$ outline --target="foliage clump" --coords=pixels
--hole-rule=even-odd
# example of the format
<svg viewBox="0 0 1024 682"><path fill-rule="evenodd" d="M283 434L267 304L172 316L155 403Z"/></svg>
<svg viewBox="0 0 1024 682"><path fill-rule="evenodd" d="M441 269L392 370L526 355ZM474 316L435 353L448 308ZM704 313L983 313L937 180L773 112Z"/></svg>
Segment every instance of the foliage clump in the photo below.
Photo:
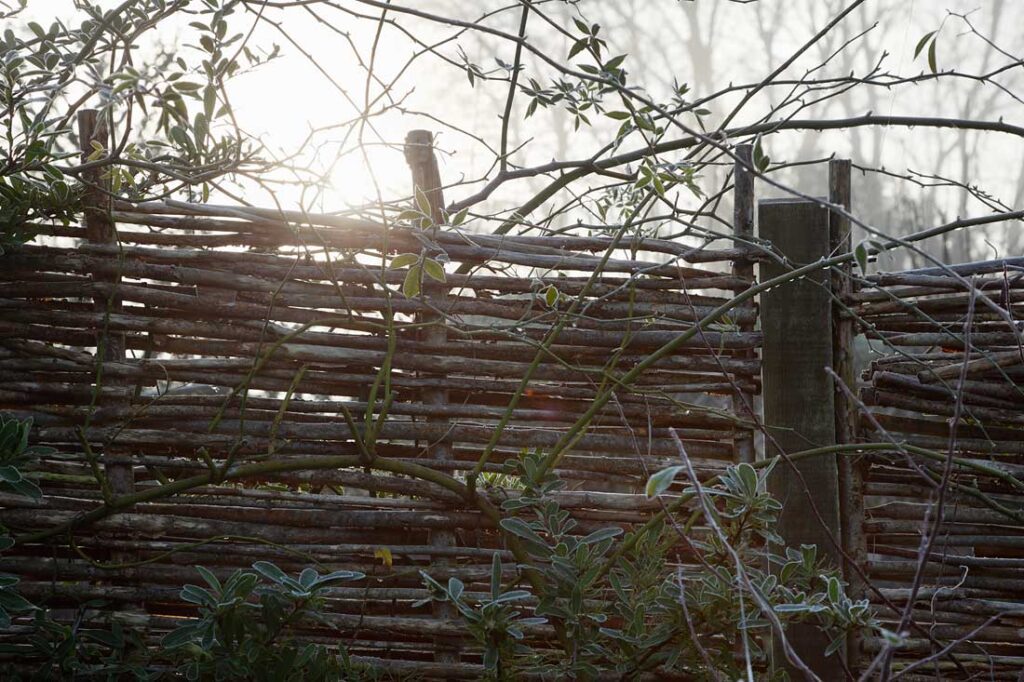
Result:
<svg viewBox="0 0 1024 682"><path fill-rule="evenodd" d="M513 586L502 586L502 561L495 555L489 595L471 599L461 581L453 578L446 585L423 573L435 600L454 603L474 639L484 650L484 664L490 679L511 680L525 673L571 679L594 679L605 672L628 677L642 672L692 674L714 678L743 678L748 664L766 671L772 653L773 623L814 622L832 637L827 654L836 654L853 630L880 629L865 600L850 600L836 571L822 564L814 546L778 549L781 541L775 530L781 505L766 490L765 481L771 467L758 470L745 463L727 469L717 485L682 490L684 498L711 500L707 509L691 506L688 519L675 512L628 535L618 546L614 543L622 529L611 525L582 533L578 523L557 501L566 483L542 467L543 454L535 451L507 463L509 475L518 478L524 489L521 495L505 500L502 506L510 515L500 524L519 541L531 557L530 565L521 565ZM678 473L678 469L651 478L669 482ZM700 519L719 532L694 530ZM534 605L532 613L522 607Z"/></svg>

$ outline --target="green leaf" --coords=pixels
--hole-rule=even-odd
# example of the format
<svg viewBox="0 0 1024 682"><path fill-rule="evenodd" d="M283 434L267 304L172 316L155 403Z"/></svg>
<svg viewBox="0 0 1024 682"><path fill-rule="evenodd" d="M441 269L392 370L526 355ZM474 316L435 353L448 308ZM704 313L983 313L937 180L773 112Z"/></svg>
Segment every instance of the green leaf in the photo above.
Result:
<svg viewBox="0 0 1024 682"><path fill-rule="evenodd" d="M200 143L208 136L209 128L205 114L201 112L195 115L194 120L193 127L195 131L195 137Z"/></svg>
<svg viewBox="0 0 1024 682"><path fill-rule="evenodd" d="M440 282L446 282L446 276L444 268L437 261L428 258L424 260L423 267L425 273L432 278Z"/></svg>
<svg viewBox="0 0 1024 682"><path fill-rule="evenodd" d="M18 445L15 452L22 453L27 450L29 437L32 424L32 418L27 418L27 419L17 424L17 428L16 432L20 430L20 437L18 440Z"/></svg>
<svg viewBox="0 0 1024 682"><path fill-rule="evenodd" d="M407 298L414 298L420 294L421 286L421 269L419 265L414 265L407 273L402 287L403 293Z"/></svg>
<svg viewBox="0 0 1024 682"><path fill-rule="evenodd" d="M624 54L613 58L607 61L602 67L605 71L613 71L617 69L623 63L627 56L628 55Z"/></svg>
<svg viewBox="0 0 1024 682"><path fill-rule="evenodd" d="M19 481L5 484L16 493L32 499L40 499L42 496L42 492L36 484L26 478Z"/></svg>
<svg viewBox="0 0 1024 682"><path fill-rule="evenodd" d="M418 187L415 189L415 197L417 206L423 215L428 217L432 215L432 210L428 196Z"/></svg>
<svg viewBox="0 0 1024 682"><path fill-rule="evenodd" d="M219 592L222 590L222 585L215 575L205 567L196 565L195 568L209 585Z"/></svg>
<svg viewBox="0 0 1024 682"><path fill-rule="evenodd" d="M550 307L554 307L558 301L559 297L559 291L554 285L550 285L547 289L545 293L545 300L546 304Z"/></svg>
<svg viewBox="0 0 1024 682"><path fill-rule="evenodd" d="M502 594L493 600L494 603L502 603L524 599L531 597L532 595L529 591L523 590L513 590Z"/></svg>
<svg viewBox="0 0 1024 682"><path fill-rule="evenodd" d="M755 142L753 153L753 161L755 169L759 172L763 173L769 168L771 160L769 156L764 153L762 145L761 136L758 136Z"/></svg>
<svg viewBox="0 0 1024 682"><path fill-rule="evenodd" d="M338 582L360 580L365 578L365 573L355 571L343 570L339 570L321 576L315 581L314 585L319 588L328 586L330 584ZM386 550L388 548L381 548Z"/></svg>
<svg viewBox="0 0 1024 682"><path fill-rule="evenodd" d="M468 214L468 208L464 208L457 213L451 220L451 226L458 226L462 224L465 220Z"/></svg>
<svg viewBox="0 0 1024 682"><path fill-rule="evenodd" d="M5 466L0 466L0 481L10 483L15 483L22 480L22 476L19 470L13 466L7 465Z"/></svg>
<svg viewBox="0 0 1024 682"><path fill-rule="evenodd" d="M408 209L404 210L398 215L397 220L402 221L417 221L421 220L426 216L418 210Z"/></svg>
<svg viewBox="0 0 1024 682"><path fill-rule="evenodd" d="M752 496L757 493L758 480L756 470L749 464L744 462L737 465L736 469L738 477L742 481L744 488L748 495Z"/></svg>
<svg viewBox="0 0 1024 682"><path fill-rule="evenodd" d="M201 626L197 623L190 623L168 633L161 641L162 648L172 649L180 647L190 643L194 640L199 633Z"/></svg>
<svg viewBox="0 0 1024 682"><path fill-rule="evenodd" d="M190 584L186 584L181 590L180 595L183 600L201 606L212 608L216 605L216 600L210 592L200 587Z"/></svg>
<svg viewBox="0 0 1024 682"><path fill-rule="evenodd" d="M318 578L318 574L316 570L308 566L307 568L303 569L299 577L299 583L305 588L309 589L315 584Z"/></svg>
<svg viewBox="0 0 1024 682"><path fill-rule="evenodd" d="M864 241L860 241L854 249L854 257L862 274L867 274L868 258L868 252L867 247Z"/></svg>
<svg viewBox="0 0 1024 682"><path fill-rule="evenodd" d="M928 53L928 64L930 69L933 74L937 73L937 64L936 51L937 39L934 39L929 46Z"/></svg>
<svg viewBox="0 0 1024 682"><path fill-rule="evenodd" d="M258 561L251 565L254 570L273 582L279 584L283 584L287 581L288 577L281 569L271 562L265 561Z"/></svg>
<svg viewBox="0 0 1024 682"><path fill-rule="evenodd" d="M501 592L502 564L499 551L495 551L492 557L491 579L490 583L492 599L497 599Z"/></svg>
<svg viewBox="0 0 1024 682"><path fill-rule="evenodd" d="M547 546L547 544L524 520L514 517L504 519L500 522L500 526L505 530L531 542L535 543L541 546Z"/></svg>
<svg viewBox="0 0 1024 682"><path fill-rule="evenodd" d="M936 31L932 31L925 34L918 42L915 48L914 53L915 60L919 55L930 38L936 34Z"/></svg>
<svg viewBox="0 0 1024 682"><path fill-rule="evenodd" d="M580 540L580 543L585 545L594 544L616 537L623 533L623 529L619 527L608 527L606 528L602 528L592 532Z"/></svg>
<svg viewBox="0 0 1024 682"><path fill-rule="evenodd" d="M8 589L4 589L0 591L0 609L12 612L20 612L33 610L35 606L23 597L12 590Z"/></svg>
<svg viewBox="0 0 1024 682"><path fill-rule="evenodd" d="M658 496L670 487L679 473L686 468L681 465L675 465L662 470L652 475L648 480L645 487L645 493L648 498L653 498Z"/></svg>
<svg viewBox="0 0 1024 682"><path fill-rule="evenodd" d="M659 196L664 197L666 191L662 181L660 175L653 175L652 182L655 190Z"/></svg>
<svg viewBox="0 0 1024 682"><path fill-rule="evenodd" d="M461 596L464 590L464 583L456 577L450 577L448 584L448 591L453 601L457 601Z"/></svg>
<svg viewBox="0 0 1024 682"><path fill-rule="evenodd" d="M773 610L777 613L803 613L810 612L815 609L812 605L805 603L787 603L783 604L778 604L773 607Z"/></svg>
<svg viewBox="0 0 1024 682"><path fill-rule="evenodd" d="M829 600L834 604L838 604L842 595L842 588L838 579L831 576L827 578L827 589Z"/></svg>
<svg viewBox="0 0 1024 682"><path fill-rule="evenodd" d="M824 653L825 657L829 656L841 649L846 643L846 633L841 633L831 641Z"/></svg>
<svg viewBox="0 0 1024 682"><path fill-rule="evenodd" d="M587 47L589 43L589 38L581 38L574 43L569 52L566 59L571 59Z"/></svg>
<svg viewBox="0 0 1024 682"><path fill-rule="evenodd" d="M403 268L418 262L420 258L419 254L409 253L404 253L398 255L393 258L389 266L389 269L395 270Z"/></svg>

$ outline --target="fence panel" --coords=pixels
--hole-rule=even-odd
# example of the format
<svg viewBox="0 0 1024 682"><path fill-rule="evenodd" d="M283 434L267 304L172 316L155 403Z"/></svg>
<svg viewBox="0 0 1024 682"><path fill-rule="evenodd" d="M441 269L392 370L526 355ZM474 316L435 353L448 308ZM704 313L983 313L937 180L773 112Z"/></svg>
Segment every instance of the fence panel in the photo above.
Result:
<svg viewBox="0 0 1024 682"><path fill-rule="evenodd" d="M865 440L881 446L864 456L866 573L876 589L867 593L893 630L905 629L909 637L894 654L894 667L922 677L947 679L981 675L988 679L1017 679L1024 663L1024 513L1024 360L1020 335L1024 295L1019 258L872 276L870 287L850 296L851 309L873 346L861 397L867 408L860 425ZM869 639L863 643L869 658L886 649L883 640ZM948 647L952 654L921 661Z"/></svg>
<svg viewBox="0 0 1024 682"><path fill-rule="evenodd" d="M557 471L570 487L558 497L585 533L609 522L629 528L661 507L641 493L648 474L675 462L674 428L703 476L717 473L751 442L751 423L728 413L729 395L760 392L756 306L747 303L730 313L734 325L707 331L655 362L595 413L587 429L571 431L611 382L752 281L749 272L732 266L751 257L745 249L717 250L631 236L487 236L450 226L381 225L358 217L168 202L111 205L117 243L96 243L85 226L37 226L41 238L6 253L0 273L0 410L35 420L31 441L57 449L37 464L43 500L0 495L0 519L20 540L0 561L0 569L21 575L20 592L59 610L96 597L107 601L105 609L157 638L191 612L177 595L181 585L198 580L193 565L205 566L221 577L264 558L291 572L310 565L366 572L365 582L330 590L326 625L308 628L307 637L343 637L358 661L384 659L392 672L479 677L479 654L467 648L435 663L438 642L460 643L465 632L448 614L412 605L426 596L420 569L440 580L458 576L472 593L486 590L494 551L511 559L491 517L430 473L453 475L461 487L471 482L492 506L518 491L507 488L505 461L528 449L565 450ZM128 464L135 492L109 491L108 478ZM123 359L96 350L114 337L124 340ZM692 404L701 395L716 396L723 409ZM528 635L551 637L543 625Z"/></svg>

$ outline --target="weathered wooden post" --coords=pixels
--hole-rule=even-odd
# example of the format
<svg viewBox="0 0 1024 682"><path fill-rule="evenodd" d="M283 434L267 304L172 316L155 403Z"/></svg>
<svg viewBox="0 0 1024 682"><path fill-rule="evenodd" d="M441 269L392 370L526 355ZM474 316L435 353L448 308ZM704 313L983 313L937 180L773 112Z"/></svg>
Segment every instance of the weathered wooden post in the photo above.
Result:
<svg viewBox="0 0 1024 682"><path fill-rule="evenodd" d="M93 297L95 311L101 316L102 322L97 334L97 362L124 362L126 355L124 333L109 331L108 315L121 313L122 302L116 291L121 278L118 268L100 268L91 272L93 283L110 285L108 292L97 291ZM103 177L102 168L86 170L83 178L86 187L82 203L87 238L90 244L117 246L116 227L110 215L111 200L104 190L109 184ZM84 164L94 152L94 143L105 154L109 153L109 128L97 110L87 109L78 112L78 129L82 160ZM134 492L134 476L130 455L105 444L103 456L104 473L111 492L116 496ZM101 384L97 389L101 394L98 404L104 404L102 393L113 394L117 402L128 398L128 389L122 382L114 380L100 372ZM106 257L109 263L116 263L117 259L109 254L93 254L100 260Z"/></svg>
<svg viewBox="0 0 1024 682"><path fill-rule="evenodd" d="M414 194L424 194L427 199L434 228L438 230L443 223L443 190L433 143L433 134L425 130L413 130L406 135L404 153L412 174ZM448 332L444 316L433 312L418 314L419 320L427 325L424 329L422 339L431 345L444 346L448 340ZM435 638L435 661L450 664L459 662L459 649L456 643L444 638ZM431 444L429 450L431 457L436 460L453 460L453 452L450 439L446 435ZM445 388L422 388L421 399L425 405L446 405L449 401L449 391ZM456 546L455 532L445 529L430 530L430 544L437 548L447 548ZM430 282L428 277L424 277L423 290L430 290L430 299L436 308L442 307L447 294L447 287L443 284ZM456 613L451 604L434 602L433 611L435 617L447 620L453 619ZM436 555L432 557L435 570L445 573L450 563L448 556ZM449 420L445 417L428 417L427 421L446 425Z"/></svg>
<svg viewBox="0 0 1024 682"><path fill-rule="evenodd" d="M733 227L737 240L736 245L740 246L754 237L755 215L755 197L752 158L753 145L748 144L736 146L737 159L734 166L734 188ZM737 461L752 463L755 459L754 434L752 430L745 430L734 438L734 452ZM742 418L752 418L755 398L754 394L735 388L732 398L732 414ZM735 260L732 267L734 276L754 279L754 262L746 260ZM741 323L739 331L744 333L754 331L755 321ZM754 358L756 351L743 351L743 357Z"/></svg>
<svg viewBox="0 0 1024 682"><path fill-rule="evenodd" d="M845 554L842 566L843 574L849 586L848 593L851 598L863 598L864 586L857 568L864 566L866 555L863 528L863 462L858 458L843 455L838 461L841 543ZM856 394L856 366L854 352L855 322L842 305L845 298L853 292L852 263L832 269L832 289L837 298L833 308L833 368L842 383ZM857 441L859 417L857 406L839 384L834 389L836 437L837 444L849 444ZM851 206L851 162L847 160L831 160L829 166L829 202L849 210ZM851 227L850 220L836 212L830 211L830 238L833 255L848 253L852 250ZM847 649L847 662L850 669L856 669L860 645L858 636L852 634Z"/></svg>
<svg viewBox="0 0 1024 682"><path fill-rule="evenodd" d="M829 271L823 269L807 277L780 285L761 296L761 321L764 334L763 357L764 420L768 431L766 446L768 457L836 443L834 385L825 368L833 366L832 308ZM818 457L795 463L779 462L769 480L769 489L782 504L779 532L789 546L817 545L818 556L840 566L834 542L840 539L838 471L835 457ZM815 202L784 199L759 203L759 237L770 242L787 260L790 267L804 265L827 257L831 249L829 211ZM793 625L786 635L798 656L825 681L844 678L839 656L823 656L830 639L813 625ZM771 261L761 264L762 281L788 272L790 268Z"/></svg>

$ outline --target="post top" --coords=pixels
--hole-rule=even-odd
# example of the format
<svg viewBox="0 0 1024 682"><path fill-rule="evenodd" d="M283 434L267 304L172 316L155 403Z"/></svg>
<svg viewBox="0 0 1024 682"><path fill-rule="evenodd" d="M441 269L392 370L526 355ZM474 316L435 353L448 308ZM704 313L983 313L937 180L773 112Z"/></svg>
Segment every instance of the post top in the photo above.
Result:
<svg viewBox="0 0 1024 682"><path fill-rule="evenodd" d="M413 166L430 162L434 158L433 135L431 131L419 129L409 131L406 136L404 151L405 156L408 163Z"/></svg>

